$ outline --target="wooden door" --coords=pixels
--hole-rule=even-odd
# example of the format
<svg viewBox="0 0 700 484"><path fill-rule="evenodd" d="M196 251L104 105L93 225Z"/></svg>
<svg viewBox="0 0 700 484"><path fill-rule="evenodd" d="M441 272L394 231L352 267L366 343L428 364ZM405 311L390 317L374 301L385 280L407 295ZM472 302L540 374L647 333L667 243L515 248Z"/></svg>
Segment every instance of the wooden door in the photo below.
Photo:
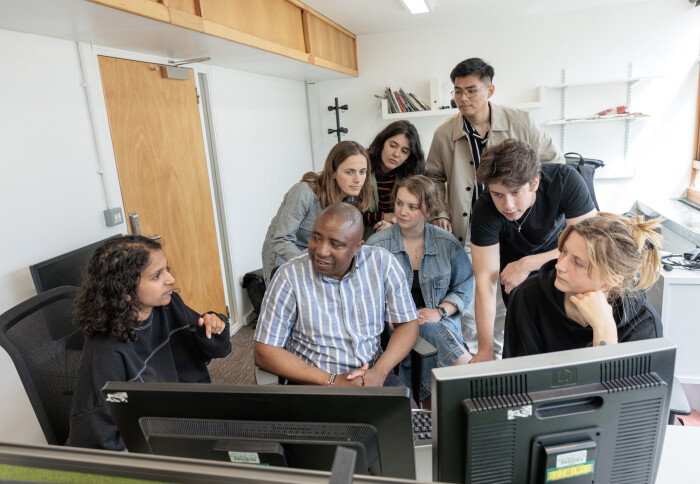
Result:
<svg viewBox="0 0 700 484"><path fill-rule="evenodd" d="M209 181L195 86L192 71L189 80L164 79L157 65L153 64L100 56L99 64L125 214L138 212L142 234L151 237L161 234L164 251L181 296L187 305L199 312L212 310L227 314Z"/></svg>

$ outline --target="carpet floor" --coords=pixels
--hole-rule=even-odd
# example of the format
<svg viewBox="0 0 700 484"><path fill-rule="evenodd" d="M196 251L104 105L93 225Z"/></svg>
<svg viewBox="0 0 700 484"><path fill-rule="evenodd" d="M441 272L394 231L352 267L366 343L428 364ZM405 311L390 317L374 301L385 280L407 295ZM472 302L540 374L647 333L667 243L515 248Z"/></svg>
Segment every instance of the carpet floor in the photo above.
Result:
<svg viewBox="0 0 700 484"><path fill-rule="evenodd" d="M241 328L231 339L232 351L226 358L216 359L212 360L208 367L212 382L216 384L249 385L255 385L254 371L253 344L254 327L252 323Z"/></svg>

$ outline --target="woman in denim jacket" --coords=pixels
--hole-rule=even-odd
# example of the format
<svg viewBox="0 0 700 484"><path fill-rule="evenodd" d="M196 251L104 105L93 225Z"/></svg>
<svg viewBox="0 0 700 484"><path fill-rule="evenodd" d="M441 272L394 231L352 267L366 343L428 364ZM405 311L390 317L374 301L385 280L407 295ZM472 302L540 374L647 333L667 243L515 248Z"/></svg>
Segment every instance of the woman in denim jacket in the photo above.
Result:
<svg viewBox="0 0 700 484"><path fill-rule="evenodd" d="M287 192L276 215L272 220L267 232L262 251L263 270L265 282L269 284L273 269L281 265L308 248L308 243L314 220L323 209L336 202L346 201L353 204L361 211L368 208L372 200L372 192L370 184L366 182L369 169L369 155L364 147L353 141L342 141L331 149L321 173L309 172Z"/></svg>
<svg viewBox="0 0 700 484"><path fill-rule="evenodd" d="M376 233L368 239L367 244L382 247L393 253L404 269L419 315L419 335L437 348L437 356L424 359L421 381L420 400L426 408L430 403L431 368L469 363L471 356L464 347L460 318L470 301L474 281L472 266L463 248L452 234L427 222L440 212L441 204L435 184L427 176L417 175L395 182L395 212L397 223L385 230ZM406 385L410 387L410 356L400 364L399 375Z"/></svg>

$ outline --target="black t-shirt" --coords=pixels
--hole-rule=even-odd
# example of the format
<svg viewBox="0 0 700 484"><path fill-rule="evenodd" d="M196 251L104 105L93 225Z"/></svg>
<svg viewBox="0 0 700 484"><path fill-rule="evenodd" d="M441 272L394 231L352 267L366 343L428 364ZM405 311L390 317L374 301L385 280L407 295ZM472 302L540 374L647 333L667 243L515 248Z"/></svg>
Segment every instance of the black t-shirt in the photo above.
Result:
<svg viewBox="0 0 700 484"><path fill-rule="evenodd" d="M482 247L500 244L500 265L501 271L508 263L516 261L526 256L547 252L557 247L559 235L566 226L566 219L582 216L595 208L583 179L575 169L565 164L545 163L541 165L540 183L536 195L535 203L521 225L522 229L518 232L518 224L505 218L496 208L488 190L478 199L474 207L471 226L471 243Z"/></svg>

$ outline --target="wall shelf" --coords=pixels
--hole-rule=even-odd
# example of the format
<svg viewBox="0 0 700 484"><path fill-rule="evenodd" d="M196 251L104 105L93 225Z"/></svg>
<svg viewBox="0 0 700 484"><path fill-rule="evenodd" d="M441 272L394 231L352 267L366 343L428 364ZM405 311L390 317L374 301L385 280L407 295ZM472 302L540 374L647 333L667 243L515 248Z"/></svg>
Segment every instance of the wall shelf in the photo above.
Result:
<svg viewBox="0 0 700 484"><path fill-rule="evenodd" d="M625 83L627 87L626 109L630 111L632 102L632 86L639 81L644 80L657 78L661 76L632 77L632 62L628 66L628 77L621 79L610 79L590 82L570 83L566 81L566 70L562 70L562 82L559 84L543 86L548 89L557 89L561 90L560 99L560 119L557 119L544 122L543 125L550 126L556 125L560 126L560 149L565 153L566 129L566 125L573 124L612 121L625 121L624 154L626 160L628 152L630 137L630 125L632 121L650 117L648 114L638 113L634 113L626 115L615 115L599 117L579 118L567 118L566 114L567 104L567 93L570 88ZM630 171L625 168L625 172Z"/></svg>
<svg viewBox="0 0 700 484"><path fill-rule="evenodd" d="M390 120L401 119L409 119L423 117L431 117L438 116L447 117L459 113L459 109L455 108L446 109L430 110L409 112L393 113L389 113L388 106L388 101L385 99L381 99L381 107L382 119ZM508 104L508 106L525 110L534 109L543 106L542 96L543 92L543 87L541 86L537 88L537 100L530 102L514 104ZM431 104L435 104L435 101L431 101Z"/></svg>
<svg viewBox="0 0 700 484"><path fill-rule="evenodd" d="M553 120L545 122L544 125L558 125L580 123L602 122L611 121L630 121L640 119L648 118L651 116L647 114L637 113L639 114L622 115L606 117L586 118Z"/></svg>

